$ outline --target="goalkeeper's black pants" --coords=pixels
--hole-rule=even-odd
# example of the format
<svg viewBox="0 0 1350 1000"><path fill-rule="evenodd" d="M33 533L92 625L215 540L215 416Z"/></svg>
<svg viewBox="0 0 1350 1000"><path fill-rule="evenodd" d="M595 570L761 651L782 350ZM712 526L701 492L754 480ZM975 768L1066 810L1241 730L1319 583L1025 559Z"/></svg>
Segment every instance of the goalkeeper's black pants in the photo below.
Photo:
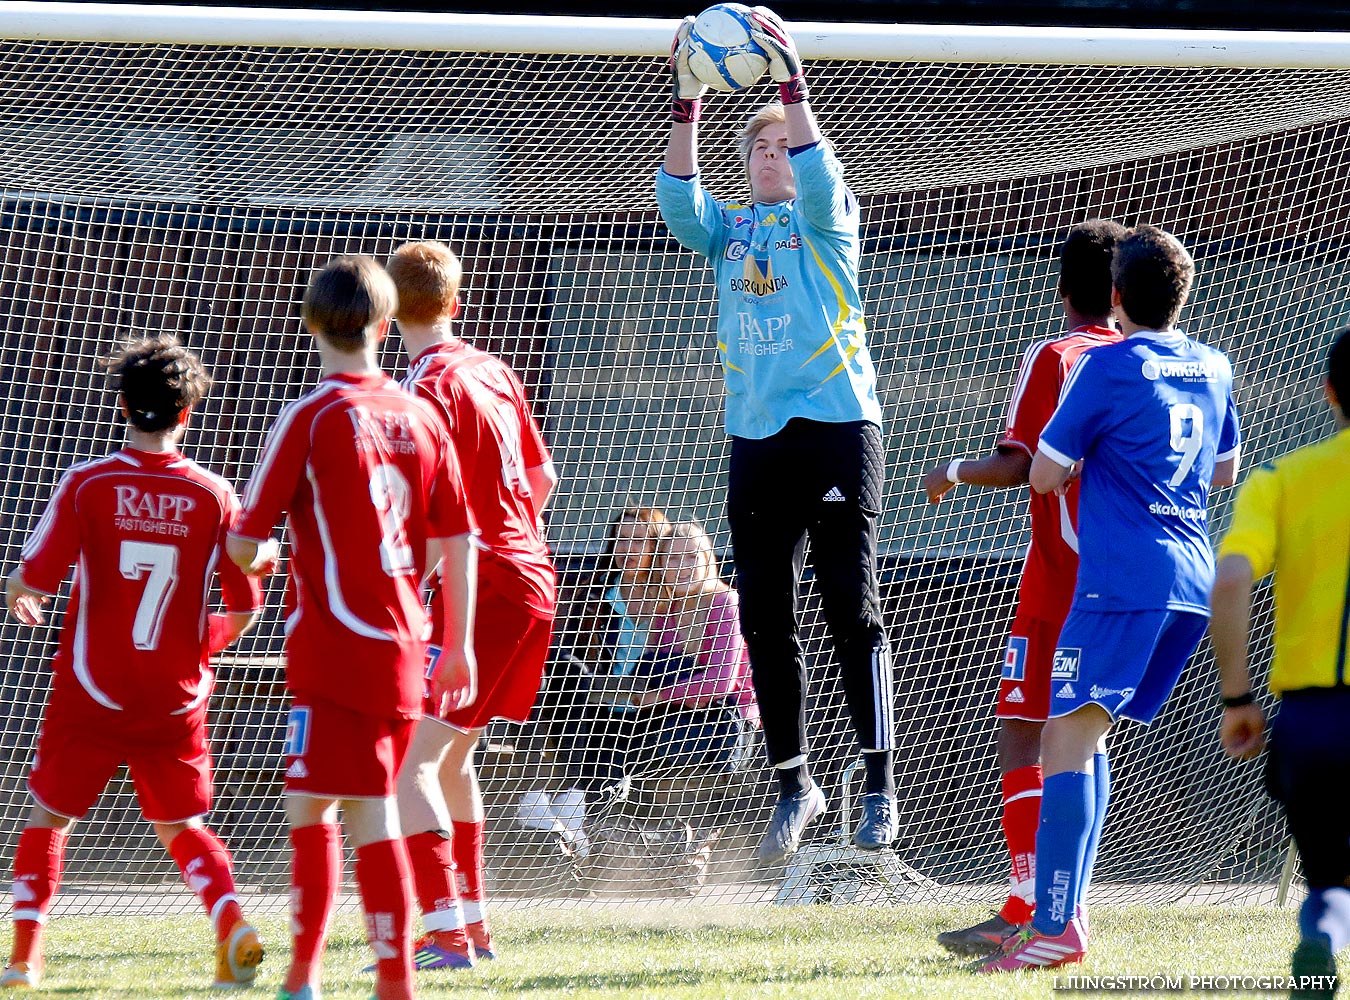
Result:
<svg viewBox="0 0 1350 1000"><path fill-rule="evenodd" d="M799 634L799 590L807 539L826 624L833 644L849 713L861 750L893 750L894 694L890 648L882 621L877 573L877 520L882 508L884 453L880 429L870 422L830 423L796 419L766 440L733 437L729 469L728 507L742 630L747 644L769 761L775 767L806 756L806 666Z"/></svg>

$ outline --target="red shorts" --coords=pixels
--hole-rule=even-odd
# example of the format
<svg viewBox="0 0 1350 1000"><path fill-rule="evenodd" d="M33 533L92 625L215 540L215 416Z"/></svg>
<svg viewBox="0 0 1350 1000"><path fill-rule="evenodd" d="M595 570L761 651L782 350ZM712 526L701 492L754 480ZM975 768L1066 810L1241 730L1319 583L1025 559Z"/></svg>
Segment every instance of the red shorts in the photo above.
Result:
<svg viewBox="0 0 1350 1000"><path fill-rule="evenodd" d="M464 732L482 728L495 718L521 723L528 721L540 689L551 641L553 621L492 589L480 588L476 608L474 631L474 648L478 671L478 692L475 703L443 717L435 712L428 699L424 706L426 715ZM429 677L439 653L439 646L429 648L427 673Z"/></svg>
<svg viewBox="0 0 1350 1000"><path fill-rule="evenodd" d="M1062 624L1018 613L1011 627L1001 678L995 717L1040 722L1046 721L1049 709L1051 667Z"/></svg>
<svg viewBox="0 0 1350 1000"><path fill-rule="evenodd" d="M285 749L286 764L285 791L336 799L383 798L395 794L397 775L409 747L415 727L415 720L382 718L358 712L318 698L296 694L288 716Z"/></svg>
<svg viewBox="0 0 1350 1000"><path fill-rule="evenodd" d="M207 741L204 706L185 716L170 716L150 724L117 718L123 713L107 712L107 724L91 724L90 717L69 711L56 696L47 706L29 778L29 790L34 800L49 811L64 817L81 818L88 812L123 762L127 765L144 818L153 823L179 823L209 812L212 804L212 764Z"/></svg>

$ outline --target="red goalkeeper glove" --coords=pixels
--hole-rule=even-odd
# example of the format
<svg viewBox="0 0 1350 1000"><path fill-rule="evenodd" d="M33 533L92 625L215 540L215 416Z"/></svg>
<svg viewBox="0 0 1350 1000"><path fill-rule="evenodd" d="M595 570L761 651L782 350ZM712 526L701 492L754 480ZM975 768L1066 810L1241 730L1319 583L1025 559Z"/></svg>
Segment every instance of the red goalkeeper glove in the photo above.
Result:
<svg viewBox="0 0 1350 1000"><path fill-rule="evenodd" d="M769 73L779 86L780 98L784 105L800 103L808 99L808 93L800 58L795 45L782 20L767 7L757 6L752 8L750 20L753 26L751 33L753 39L763 48L769 59Z"/></svg>
<svg viewBox="0 0 1350 1000"><path fill-rule="evenodd" d="M681 23L673 39L669 64L672 81L672 116L675 122L688 123L697 122L700 116L701 99L708 89L694 74L689 65L689 49L687 43L695 18L689 15Z"/></svg>

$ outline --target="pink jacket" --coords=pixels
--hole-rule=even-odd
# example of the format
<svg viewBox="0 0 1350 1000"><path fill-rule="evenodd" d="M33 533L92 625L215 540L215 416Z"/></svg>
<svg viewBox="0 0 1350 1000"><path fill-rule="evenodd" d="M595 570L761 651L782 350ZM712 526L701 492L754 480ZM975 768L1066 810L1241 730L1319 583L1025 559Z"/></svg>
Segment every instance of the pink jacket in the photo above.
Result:
<svg viewBox="0 0 1350 1000"><path fill-rule="evenodd" d="M714 594L695 657L702 670L685 681L660 689L659 701L677 702L690 707L705 707L715 700L729 696L747 722L759 726L759 712L751 682L748 652L739 627L739 598L733 589ZM653 620L648 648L668 648L678 646L678 622L670 615Z"/></svg>

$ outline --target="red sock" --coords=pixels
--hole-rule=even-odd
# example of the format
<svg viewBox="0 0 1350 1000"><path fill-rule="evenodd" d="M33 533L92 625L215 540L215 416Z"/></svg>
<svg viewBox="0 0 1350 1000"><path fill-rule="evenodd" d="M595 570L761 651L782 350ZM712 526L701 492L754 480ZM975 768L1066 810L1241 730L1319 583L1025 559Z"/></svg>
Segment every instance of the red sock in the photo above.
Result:
<svg viewBox="0 0 1350 1000"><path fill-rule="evenodd" d="M412 835L405 838L413 882L426 930L435 933L463 930L464 920L456 888L455 871L451 841L443 832L433 830Z"/></svg>
<svg viewBox="0 0 1350 1000"><path fill-rule="evenodd" d="M25 962L31 966L41 962L42 929L52 899L60 885L66 836L63 830L40 827L28 827L21 833L15 853L13 879L13 906L14 938L11 962Z"/></svg>
<svg viewBox="0 0 1350 1000"><path fill-rule="evenodd" d="M363 903L368 941L376 956L377 996L382 999L402 996L395 984L406 983L410 991L413 971L410 927L412 904L411 879L408 860L403 840L383 840L357 849L356 879ZM380 992L379 985L387 984L386 992Z"/></svg>
<svg viewBox="0 0 1350 1000"><path fill-rule="evenodd" d="M342 864L340 828L334 824L317 824L291 830L290 835L292 848L290 912L293 943L292 961L283 989L293 992L308 984L318 986L322 953L341 878Z"/></svg>
<svg viewBox="0 0 1350 1000"><path fill-rule="evenodd" d="M202 904L211 919L217 940L224 940L243 915L235 894L231 855L223 843L208 829L190 827L175 837L169 846L169 853L177 864L185 882Z"/></svg>
<svg viewBox="0 0 1350 1000"><path fill-rule="evenodd" d="M452 848L464 918L467 924L485 923L486 917L485 899L483 889L483 820L473 822L453 822Z"/></svg>
<svg viewBox="0 0 1350 1000"><path fill-rule="evenodd" d="M1002 823L1011 861L1011 892L999 915L1012 924L1024 924L1030 921L1034 910L1036 867L1035 842L1038 827L1043 779L1040 764L1016 769L1002 776Z"/></svg>

